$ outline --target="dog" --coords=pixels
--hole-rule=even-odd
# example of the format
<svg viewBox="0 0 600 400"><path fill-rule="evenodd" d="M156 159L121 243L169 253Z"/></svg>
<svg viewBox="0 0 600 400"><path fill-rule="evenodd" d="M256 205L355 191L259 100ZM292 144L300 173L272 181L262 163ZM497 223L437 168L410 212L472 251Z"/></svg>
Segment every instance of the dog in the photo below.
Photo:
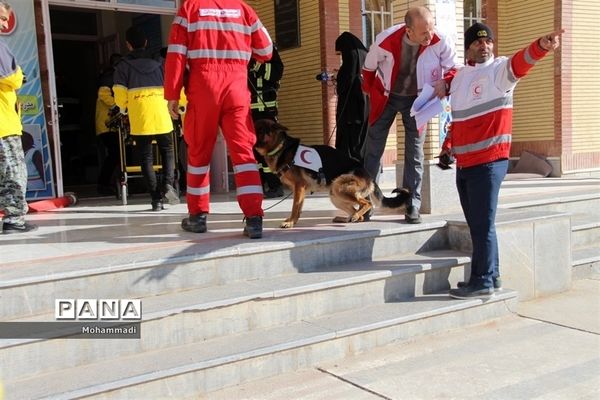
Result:
<svg viewBox="0 0 600 400"><path fill-rule="evenodd" d="M263 156L271 171L279 176L283 183L293 191L293 204L290 216L279 226L283 228L292 228L299 220L306 192L328 191L333 205L348 215L348 217L335 217L333 223L362 222L373 207L371 200L378 207L404 210L411 193L406 189L395 189L396 197L385 197L378 186L358 160L351 158L335 148L326 145L302 146L299 139L290 136L286 127L268 118L255 121L257 140L255 146L256 151Z"/></svg>

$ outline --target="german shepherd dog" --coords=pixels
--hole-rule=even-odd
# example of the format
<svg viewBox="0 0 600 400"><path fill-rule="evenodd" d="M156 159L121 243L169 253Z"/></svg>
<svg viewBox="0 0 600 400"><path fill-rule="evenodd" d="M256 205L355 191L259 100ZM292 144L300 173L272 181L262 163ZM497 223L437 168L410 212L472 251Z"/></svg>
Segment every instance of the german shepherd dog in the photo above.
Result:
<svg viewBox="0 0 600 400"><path fill-rule="evenodd" d="M274 121L267 119L262 119L255 122L257 141L255 148L259 154L263 155L269 168L280 177L281 181L293 191L293 207L290 215L279 227L284 228L291 228L298 222L301 213L306 192L329 191L330 199L334 206L346 213L349 217L337 217L332 221L336 223L357 222L365 221L365 215L373 208L371 199L377 207L403 210L410 195L409 191L405 189L396 189L392 192L397 194L395 198L384 197L380 189L361 164L335 148L326 145L306 146L316 150L320 155L322 166L319 172L296 165L294 161L298 149L300 145L300 140L289 135L286 127Z"/></svg>

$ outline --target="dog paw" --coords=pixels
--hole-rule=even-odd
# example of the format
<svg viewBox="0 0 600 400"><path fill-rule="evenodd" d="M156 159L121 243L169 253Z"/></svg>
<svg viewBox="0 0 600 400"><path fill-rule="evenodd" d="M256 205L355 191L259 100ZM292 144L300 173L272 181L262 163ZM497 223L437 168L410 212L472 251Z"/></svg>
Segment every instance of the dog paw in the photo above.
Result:
<svg viewBox="0 0 600 400"><path fill-rule="evenodd" d="M354 223L357 222L363 222L364 218L362 215L354 214L352 216L350 221Z"/></svg>
<svg viewBox="0 0 600 400"><path fill-rule="evenodd" d="M349 222L347 217L340 216L336 216L332 221L334 223L345 223Z"/></svg>
<svg viewBox="0 0 600 400"><path fill-rule="evenodd" d="M280 224L280 228L293 228L294 224L294 222L290 221L285 221Z"/></svg>

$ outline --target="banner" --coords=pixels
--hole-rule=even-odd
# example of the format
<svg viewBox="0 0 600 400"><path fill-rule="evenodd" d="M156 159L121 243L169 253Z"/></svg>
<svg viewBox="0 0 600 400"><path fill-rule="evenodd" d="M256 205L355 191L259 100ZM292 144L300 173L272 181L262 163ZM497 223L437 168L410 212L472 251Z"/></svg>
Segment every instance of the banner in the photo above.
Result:
<svg viewBox="0 0 600 400"><path fill-rule="evenodd" d="M27 200L51 198L55 196L51 153L46 126L42 94L35 23L34 7L33 0L19 0L9 2L12 9L8 28L0 32L0 40L4 41L14 55L26 78L23 87L17 91L18 100L21 105L21 111L23 127L23 141L28 171L28 186L26 196Z"/></svg>

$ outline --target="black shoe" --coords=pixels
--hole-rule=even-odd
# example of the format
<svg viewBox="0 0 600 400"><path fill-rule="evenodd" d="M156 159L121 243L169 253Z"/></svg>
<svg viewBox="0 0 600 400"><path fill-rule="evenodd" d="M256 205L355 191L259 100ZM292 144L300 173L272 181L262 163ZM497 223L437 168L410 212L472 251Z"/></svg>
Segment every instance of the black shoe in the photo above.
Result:
<svg viewBox="0 0 600 400"><path fill-rule="evenodd" d="M164 210L164 206L162 200L154 200L151 202L152 210L153 211L159 211Z"/></svg>
<svg viewBox="0 0 600 400"><path fill-rule="evenodd" d="M451 289L449 292L450 297L460 299L466 299L479 298L486 299L494 295L494 288L477 287L468 285L460 288L455 289Z"/></svg>
<svg viewBox="0 0 600 400"><path fill-rule="evenodd" d="M407 207L407 210L405 214L405 221L410 224L420 224L422 221L420 216L419 211L416 207L411 205Z"/></svg>
<svg viewBox="0 0 600 400"><path fill-rule="evenodd" d="M502 281L500 277L493 279L493 283L494 291L497 292L502 290ZM468 282L464 281L460 281L462 282L458 282L457 285L458 288L462 288L468 286Z"/></svg>
<svg viewBox="0 0 600 400"><path fill-rule="evenodd" d="M270 189L265 192L264 193L264 198L270 199L271 198L275 198L282 197L284 194L282 185L277 188L275 189Z"/></svg>
<svg viewBox="0 0 600 400"><path fill-rule="evenodd" d="M38 229L37 225L30 224L26 222L22 224L18 224L8 223L4 222L2 228L2 233L5 234L24 233L34 231Z"/></svg>
<svg viewBox="0 0 600 400"><path fill-rule="evenodd" d="M243 234L251 239L255 239L262 238L262 216L254 216L252 217L246 217L246 221L244 229Z"/></svg>
<svg viewBox="0 0 600 400"><path fill-rule="evenodd" d="M163 198L168 204L172 205L179 204L180 200L179 196L177 192L171 185L167 184L165 186L165 192Z"/></svg>
<svg viewBox="0 0 600 400"><path fill-rule="evenodd" d="M207 216L206 212L201 214L190 214L189 217L183 219L181 223L182 229L189 232L198 233L205 233L207 230L206 222L207 220Z"/></svg>

